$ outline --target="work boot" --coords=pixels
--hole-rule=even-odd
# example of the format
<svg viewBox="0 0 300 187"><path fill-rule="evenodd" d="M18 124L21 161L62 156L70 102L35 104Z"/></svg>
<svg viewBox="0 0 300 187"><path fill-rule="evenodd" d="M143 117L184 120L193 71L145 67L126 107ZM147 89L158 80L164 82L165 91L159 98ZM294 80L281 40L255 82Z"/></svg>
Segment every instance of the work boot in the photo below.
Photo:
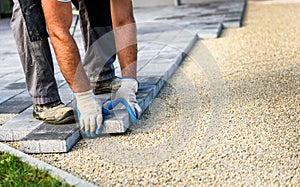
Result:
<svg viewBox="0 0 300 187"><path fill-rule="evenodd" d="M115 76L114 78L108 80L102 81L98 81L94 83L91 83L91 86L93 89L94 94L97 95L107 93L112 93L116 92L117 89L121 86L120 82L120 78L119 78Z"/></svg>
<svg viewBox="0 0 300 187"><path fill-rule="evenodd" d="M73 108L69 107L66 107L60 100L51 103L45 104L36 104L34 105L33 116L36 119L41 120L47 123L52 124L64 124L71 123L75 122L75 116L74 118Z"/></svg>

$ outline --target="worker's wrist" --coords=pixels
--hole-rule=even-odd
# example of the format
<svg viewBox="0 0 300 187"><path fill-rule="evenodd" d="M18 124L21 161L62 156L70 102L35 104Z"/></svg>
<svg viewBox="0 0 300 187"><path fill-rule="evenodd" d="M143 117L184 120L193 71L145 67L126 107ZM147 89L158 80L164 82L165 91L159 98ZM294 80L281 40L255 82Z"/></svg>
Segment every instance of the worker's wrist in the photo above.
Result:
<svg viewBox="0 0 300 187"><path fill-rule="evenodd" d="M138 82L135 78L131 77L122 77L121 82L121 87L125 87L130 89L134 91L135 94L138 90L139 83Z"/></svg>
<svg viewBox="0 0 300 187"><path fill-rule="evenodd" d="M122 76L121 79L133 79L137 80L136 77L132 76Z"/></svg>
<svg viewBox="0 0 300 187"><path fill-rule="evenodd" d="M82 99L89 97L93 97L94 96L93 91L92 89L84 92L74 93L74 94L77 100Z"/></svg>

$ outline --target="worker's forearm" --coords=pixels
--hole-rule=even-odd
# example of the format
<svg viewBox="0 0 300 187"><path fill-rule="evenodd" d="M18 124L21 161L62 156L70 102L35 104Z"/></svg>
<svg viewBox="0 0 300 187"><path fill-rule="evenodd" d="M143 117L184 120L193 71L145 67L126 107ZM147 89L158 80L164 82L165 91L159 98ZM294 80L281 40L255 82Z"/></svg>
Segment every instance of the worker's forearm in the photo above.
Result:
<svg viewBox="0 0 300 187"><path fill-rule="evenodd" d="M56 0L42 0L42 4L46 22L51 40L55 51L57 60L63 75L73 91L76 92L84 92L91 89L90 86L89 81L83 69L82 65L80 61L80 57L78 49L76 44L73 38L70 34L69 31L72 21L72 10L71 3L67 3L59 2Z"/></svg>
<svg viewBox="0 0 300 187"><path fill-rule="evenodd" d="M60 68L62 73L70 87L74 92L83 92L87 91L91 89L88 79L81 63L79 54L78 49L76 46L75 42L71 36L67 41L62 41L58 38L52 36L51 38L55 51L58 62Z"/></svg>
<svg viewBox="0 0 300 187"><path fill-rule="evenodd" d="M127 48L121 50L118 52L118 56L121 68L122 73L122 77L131 77L136 78L137 76L137 45L132 45L128 47L125 47Z"/></svg>
<svg viewBox="0 0 300 187"><path fill-rule="evenodd" d="M112 20L114 31L116 45L117 51L123 77L131 77L136 78L137 62L137 48L136 27L135 22L133 14L132 4L131 0L111 0L111 8Z"/></svg>

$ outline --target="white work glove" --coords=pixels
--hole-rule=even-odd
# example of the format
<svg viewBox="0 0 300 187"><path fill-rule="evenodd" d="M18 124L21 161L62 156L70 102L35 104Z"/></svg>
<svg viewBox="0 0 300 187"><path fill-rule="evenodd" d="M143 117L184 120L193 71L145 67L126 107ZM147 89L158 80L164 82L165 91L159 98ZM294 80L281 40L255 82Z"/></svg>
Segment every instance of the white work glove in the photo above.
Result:
<svg viewBox="0 0 300 187"><path fill-rule="evenodd" d="M95 137L97 133L98 134L100 133L100 129L102 122L102 110L101 106L102 105L97 102L93 93L92 90L88 90L90 91L79 93L75 93L75 95L77 102L77 109L81 132L82 132L88 137Z"/></svg>
<svg viewBox="0 0 300 187"><path fill-rule="evenodd" d="M131 78L124 78L122 79L121 80L121 86L116 93L116 98L114 99L123 98L127 101L127 102L137 118L140 117L142 110L138 103L136 99L136 93L138 90L138 83L135 79Z"/></svg>

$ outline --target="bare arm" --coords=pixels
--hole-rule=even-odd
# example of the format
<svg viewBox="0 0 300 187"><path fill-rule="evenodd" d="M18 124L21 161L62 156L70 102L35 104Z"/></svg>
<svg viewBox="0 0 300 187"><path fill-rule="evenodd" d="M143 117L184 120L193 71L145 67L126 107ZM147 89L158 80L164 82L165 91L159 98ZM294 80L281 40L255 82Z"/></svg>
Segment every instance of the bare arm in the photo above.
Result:
<svg viewBox="0 0 300 187"><path fill-rule="evenodd" d="M124 77L131 77L136 78L137 62L137 48L136 29L135 20L134 20L132 3L131 0L111 0L111 12L114 31L117 51L121 68L123 78Z"/></svg>
<svg viewBox="0 0 300 187"><path fill-rule="evenodd" d="M51 41L52 41L58 63L63 75L73 91L76 92L83 92L87 91L91 89L88 78L87 77L82 66L79 53L78 48L74 40L69 31L72 21L72 10L71 3L61 2L56 1L58 0L42 0L42 5Z"/></svg>

